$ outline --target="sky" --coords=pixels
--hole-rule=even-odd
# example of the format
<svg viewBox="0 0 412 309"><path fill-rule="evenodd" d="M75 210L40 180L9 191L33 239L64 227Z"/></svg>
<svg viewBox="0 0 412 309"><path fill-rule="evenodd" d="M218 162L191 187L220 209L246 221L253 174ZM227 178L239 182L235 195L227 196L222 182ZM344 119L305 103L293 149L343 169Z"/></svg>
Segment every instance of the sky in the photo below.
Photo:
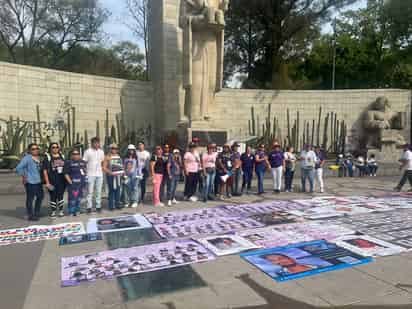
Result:
<svg viewBox="0 0 412 309"><path fill-rule="evenodd" d="M125 0L101 0L102 5L111 12L108 22L104 26L104 30L107 34L105 44L109 46L117 42L124 41L130 41L135 42L137 41L130 30L125 24L132 22L127 16L127 11L125 5ZM366 0L359 0L354 4L346 9L357 9L366 5ZM331 32L332 28L330 24L324 25L323 31L324 33ZM140 46L142 42L137 42Z"/></svg>

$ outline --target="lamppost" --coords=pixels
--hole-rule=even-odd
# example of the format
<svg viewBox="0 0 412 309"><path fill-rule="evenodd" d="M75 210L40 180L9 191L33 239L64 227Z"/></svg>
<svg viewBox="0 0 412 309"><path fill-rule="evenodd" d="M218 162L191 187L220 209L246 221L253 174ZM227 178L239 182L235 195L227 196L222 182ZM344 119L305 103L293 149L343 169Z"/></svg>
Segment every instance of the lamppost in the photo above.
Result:
<svg viewBox="0 0 412 309"><path fill-rule="evenodd" d="M332 45L333 43L332 49L333 47L333 57L332 62L333 60L332 67L332 90L335 90L336 69L336 17L333 22L333 38Z"/></svg>

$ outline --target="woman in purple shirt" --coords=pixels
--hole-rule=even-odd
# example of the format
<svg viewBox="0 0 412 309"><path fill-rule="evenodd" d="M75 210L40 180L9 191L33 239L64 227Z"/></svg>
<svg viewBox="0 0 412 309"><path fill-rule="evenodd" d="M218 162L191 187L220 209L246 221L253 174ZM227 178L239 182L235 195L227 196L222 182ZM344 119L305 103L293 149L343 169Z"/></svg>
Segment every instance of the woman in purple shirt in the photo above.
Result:
<svg viewBox="0 0 412 309"><path fill-rule="evenodd" d="M264 180L264 176L266 169L269 165L267 156L265 152L265 146L264 144L260 144L258 148L258 150L255 154L255 171L257 176L258 184L258 192L257 192L259 195L265 193L263 184Z"/></svg>
<svg viewBox="0 0 412 309"><path fill-rule="evenodd" d="M273 146L273 151L270 152L268 157L272 171L273 183L274 189L274 193L280 193L281 190L282 176L285 166L284 155L282 151L281 152L280 144L274 141Z"/></svg>

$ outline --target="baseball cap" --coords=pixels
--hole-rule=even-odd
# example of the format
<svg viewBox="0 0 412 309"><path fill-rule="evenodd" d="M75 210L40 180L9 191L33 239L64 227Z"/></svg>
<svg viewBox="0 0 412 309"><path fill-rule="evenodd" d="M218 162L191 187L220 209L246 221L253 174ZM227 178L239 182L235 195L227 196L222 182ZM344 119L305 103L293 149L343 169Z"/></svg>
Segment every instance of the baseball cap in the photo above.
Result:
<svg viewBox="0 0 412 309"><path fill-rule="evenodd" d="M129 144L127 149L130 150L136 150L136 148L133 144Z"/></svg>

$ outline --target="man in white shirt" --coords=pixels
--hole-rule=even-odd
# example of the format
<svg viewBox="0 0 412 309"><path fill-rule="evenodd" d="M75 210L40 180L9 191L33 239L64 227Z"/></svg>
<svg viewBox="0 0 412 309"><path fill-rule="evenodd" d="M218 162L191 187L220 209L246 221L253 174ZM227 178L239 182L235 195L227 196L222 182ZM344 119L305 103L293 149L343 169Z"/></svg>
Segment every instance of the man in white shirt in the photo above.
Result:
<svg viewBox="0 0 412 309"><path fill-rule="evenodd" d="M149 167L151 156L151 155L146 149L145 151L145 146L144 142L139 142L138 145L137 158L138 156L138 165L139 169L141 169L143 177L143 178L140 182L140 189L141 195L140 199L139 199L141 203L143 202L146 191L146 181L149 176Z"/></svg>
<svg viewBox="0 0 412 309"><path fill-rule="evenodd" d="M395 190L401 192L402 188L406 182L408 180L411 186L412 186L412 153L409 147L409 145L404 145L404 151L399 161L400 163L400 170L404 169L404 172L402 177L399 183L395 188Z"/></svg>
<svg viewBox="0 0 412 309"><path fill-rule="evenodd" d="M316 153L312 150L312 146L310 144L306 144L300 155L301 169L302 192L306 192L306 179L310 180L309 181L310 189L310 193L313 193L314 187L314 170L317 158Z"/></svg>
<svg viewBox="0 0 412 309"><path fill-rule="evenodd" d="M87 164L88 189L87 204L87 213L91 213L93 204L93 197L95 193L96 212L101 212L101 194L103 183L103 174L102 165L105 156L103 151L100 147L100 140L97 136L91 139L91 148L87 149L84 154L83 159Z"/></svg>

